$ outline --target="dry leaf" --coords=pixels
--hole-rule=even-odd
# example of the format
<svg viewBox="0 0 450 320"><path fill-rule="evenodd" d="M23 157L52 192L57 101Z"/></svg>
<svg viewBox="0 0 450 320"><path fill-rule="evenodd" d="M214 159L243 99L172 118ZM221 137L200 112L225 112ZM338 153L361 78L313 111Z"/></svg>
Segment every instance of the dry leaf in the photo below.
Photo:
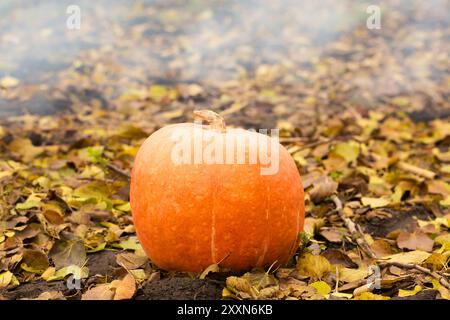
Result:
<svg viewBox="0 0 450 320"><path fill-rule="evenodd" d="M413 250L421 250L431 252L433 248L434 241L429 238L424 232L418 229L411 233L401 231L397 239L397 243L399 248Z"/></svg>
<svg viewBox="0 0 450 320"><path fill-rule="evenodd" d="M216 273L220 271L220 268L218 264L213 264L209 266L200 274L199 279L205 279L208 274L211 273Z"/></svg>
<svg viewBox="0 0 450 320"><path fill-rule="evenodd" d="M130 274L128 274L121 280L116 280L114 281L110 284L111 288L115 288L114 300L122 300L131 299L134 295L136 291L136 285L134 277Z"/></svg>
<svg viewBox="0 0 450 320"><path fill-rule="evenodd" d="M320 279L331 271L332 271L332 267L329 261L325 257L318 255L313 255L309 253L305 253L297 262L297 269L299 274L310 277L314 279Z"/></svg>
<svg viewBox="0 0 450 320"><path fill-rule="evenodd" d="M318 203L329 197L334 193L336 192L338 185L337 183L330 178L326 176L323 176L313 182L313 187L310 191L309 190L310 198L313 202Z"/></svg>
<svg viewBox="0 0 450 320"><path fill-rule="evenodd" d="M116 260L117 264L123 267L128 270L138 269L145 265L148 261L148 258L145 256L140 256L130 252L123 252L125 253L121 253L116 256Z"/></svg>
<svg viewBox="0 0 450 320"><path fill-rule="evenodd" d="M357 268L358 266L350 257L340 250L334 249L328 249L321 254L321 255L325 257L331 264L336 265L341 265L345 267L352 268Z"/></svg>
<svg viewBox="0 0 450 320"><path fill-rule="evenodd" d="M377 208L386 206L390 204L390 199L380 198L363 197L362 196L361 201L364 206L369 206L372 208Z"/></svg>
<svg viewBox="0 0 450 320"><path fill-rule="evenodd" d="M97 286L96 286L86 291L82 296L81 300L113 300L115 291L110 285L111 284L102 284Z"/></svg>
<svg viewBox="0 0 450 320"><path fill-rule="evenodd" d="M418 250L414 250L416 251L404 252L384 257L383 259L380 259L380 261L385 262L392 262L406 264L420 264L426 260L431 254L430 253Z"/></svg>
<svg viewBox="0 0 450 320"><path fill-rule="evenodd" d="M336 229L334 228L330 228L324 229L325 228L321 229L320 234L321 235L327 240L334 243L338 243L342 242L343 238L343 234Z"/></svg>

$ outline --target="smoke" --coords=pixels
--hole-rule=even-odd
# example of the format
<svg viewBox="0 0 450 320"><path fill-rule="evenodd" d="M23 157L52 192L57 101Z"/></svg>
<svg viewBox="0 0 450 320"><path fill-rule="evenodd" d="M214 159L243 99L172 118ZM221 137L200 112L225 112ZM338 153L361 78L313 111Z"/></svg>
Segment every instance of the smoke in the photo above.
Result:
<svg viewBox="0 0 450 320"><path fill-rule="evenodd" d="M155 82L166 84L190 83L194 82L216 85L223 81L268 74L263 71L274 65L280 66L283 74L278 80L285 83L313 88L322 80L325 91L337 91L332 102L341 103L346 99L353 103L368 104L368 100L382 101L387 96L424 92L429 97L442 102L448 93L443 88L449 76L449 20L450 2L446 0L421 1L397 0L379 2L375 1L251 0L127 1L49 0L33 1L1 0L0 8L0 76L11 75L20 79L22 83L56 85L68 76L63 71L76 65L78 72L99 73L97 64L102 64L103 83L113 82L122 89L131 82L139 85ZM68 30L66 26L66 9L68 5L78 5L82 13L81 30ZM382 14L380 30L368 30L366 26L368 5L380 5Z"/></svg>

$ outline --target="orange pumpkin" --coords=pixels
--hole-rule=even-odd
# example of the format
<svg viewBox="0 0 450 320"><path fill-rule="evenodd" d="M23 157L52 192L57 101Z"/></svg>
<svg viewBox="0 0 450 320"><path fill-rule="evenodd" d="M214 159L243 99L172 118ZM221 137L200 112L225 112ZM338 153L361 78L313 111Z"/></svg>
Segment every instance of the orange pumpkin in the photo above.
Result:
<svg viewBox="0 0 450 320"><path fill-rule="evenodd" d="M167 270L198 272L215 263L237 271L286 263L298 247L298 234L303 229L304 213L304 194L299 173L291 156L285 148L275 141L278 164L278 171L273 174L262 175L262 169L268 165L258 158L256 163L236 163L237 157L233 157L234 163L196 163L191 154L192 163L177 163L174 159L174 150L181 147L187 149L194 147L195 136L206 134L225 142L224 149L229 138L242 138L245 142L257 137L257 145L249 143L245 146L246 158L264 143L274 143L274 139L266 135L241 129L225 129L219 116L209 111L200 111L196 115L211 122L211 126L192 123L185 123L166 126L153 133L141 146L134 161L131 181L130 200L136 232L145 252L156 265ZM209 144L203 141L200 145L200 151L205 152ZM179 136L181 131L184 141L174 141L174 136ZM276 154L272 150L266 154Z"/></svg>

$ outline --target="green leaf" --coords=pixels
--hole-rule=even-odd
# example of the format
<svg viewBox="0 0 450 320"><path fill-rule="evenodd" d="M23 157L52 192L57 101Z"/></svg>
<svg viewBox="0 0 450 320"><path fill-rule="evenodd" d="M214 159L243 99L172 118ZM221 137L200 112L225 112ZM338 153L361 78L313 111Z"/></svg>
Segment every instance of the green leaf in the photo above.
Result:
<svg viewBox="0 0 450 320"><path fill-rule="evenodd" d="M81 268L77 265L72 265L62 268L57 271L56 271L54 275L47 278L47 281L53 281L62 280L68 276L73 275L75 279L84 279L88 277L89 273L89 269L86 267L81 267Z"/></svg>
<svg viewBox="0 0 450 320"><path fill-rule="evenodd" d="M142 248L138 241L136 237L131 237L118 243L113 244L113 247L122 248L120 249L129 250L138 250L142 249Z"/></svg>

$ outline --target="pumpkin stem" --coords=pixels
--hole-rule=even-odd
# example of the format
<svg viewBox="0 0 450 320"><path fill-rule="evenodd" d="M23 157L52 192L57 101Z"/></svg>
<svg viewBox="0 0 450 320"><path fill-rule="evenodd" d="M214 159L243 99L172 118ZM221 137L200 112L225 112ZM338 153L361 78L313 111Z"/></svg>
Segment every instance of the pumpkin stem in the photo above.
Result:
<svg viewBox="0 0 450 320"><path fill-rule="evenodd" d="M193 112L196 117L202 120L207 122L211 127L213 129L218 130L223 132L226 131L226 127L224 119L222 116L215 112L210 110L194 110Z"/></svg>

